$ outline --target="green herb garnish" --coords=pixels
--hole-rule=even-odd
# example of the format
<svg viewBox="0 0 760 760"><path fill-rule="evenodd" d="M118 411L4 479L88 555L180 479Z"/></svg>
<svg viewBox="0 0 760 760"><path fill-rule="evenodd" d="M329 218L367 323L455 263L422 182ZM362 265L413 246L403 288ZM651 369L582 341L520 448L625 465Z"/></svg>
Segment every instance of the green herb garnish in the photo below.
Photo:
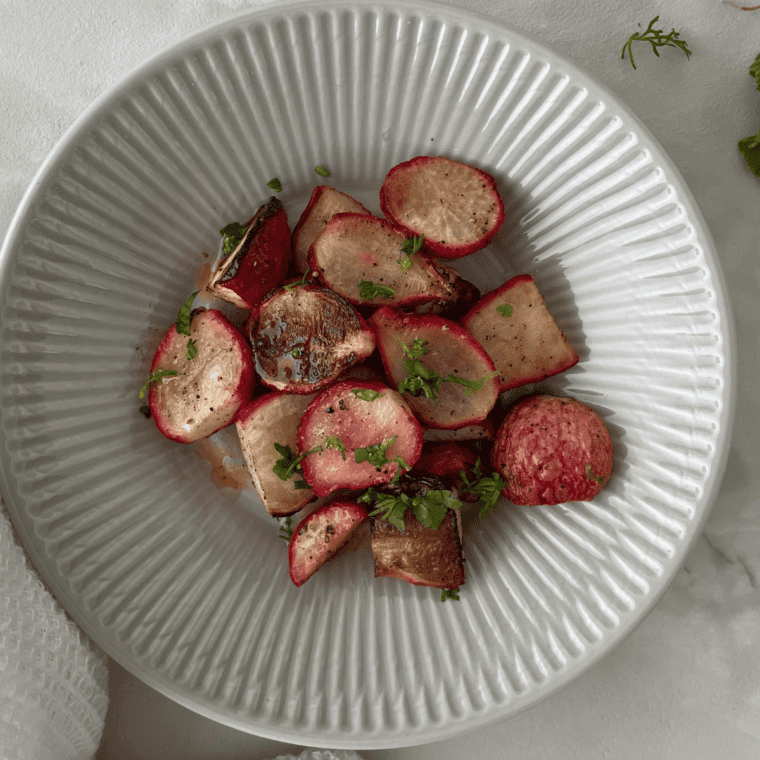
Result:
<svg viewBox="0 0 760 760"><path fill-rule="evenodd" d="M189 335L191 334L190 330L192 315L192 303L200 291L196 291L190 296L181 308L178 313L175 324L175 329L178 334Z"/></svg>
<svg viewBox="0 0 760 760"><path fill-rule="evenodd" d="M177 370L155 369L147 381L142 386L138 394L140 399L144 398L151 384L162 382L164 378L177 376L179 374Z"/></svg>
<svg viewBox="0 0 760 760"><path fill-rule="evenodd" d="M643 34L635 33L629 38L623 47L621 58L624 59L627 50L633 68L636 69L632 53L632 43L638 41L649 42L655 55L659 57L658 48L668 46L677 47L684 51L688 58L691 53L686 42L679 39L679 33L672 29L668 35L663 35L662 30L655 29L654 24L658 21L659 17L658 15L651 20L647 29Z"/></svg>
<svg viewBox="0 0 760 760"><path fill-rule="evenodd" d="M292 516L286 516L283 522L280 523L279 533L279 537L287 541L289 541L292 536L293 532L292 521Z"/></svg>
<svg viewBox="0 0 760 760"><path fill-rule="evenodd" d="M382 392L370 389L362 389L356 388L351 390L351 393L356 397L367 402L371 402L382 395Z"/></svg>
<svg viewBox="0 0 760 760"><path fill-rule="evenodd" d="M189 361L195 358L197 354L197 347L195 342L193 339L189 339L187 343L186 357Z"/></svg>
<svg viewBox="0 0 760 760"><path fill-rule="evenodd" d="M403 272L406 272L413 264L410 257L421 250L424 242L424 235L419 236L413 236L406 238L401 249L403 255L399 258L399 263Z"/></svg>
<svg viewBox="0 0 760 760"><path fill-rule="evenodd" d="M506 484L499 474L495 472L490 476L485 476L482 472L480 458L478 458L473 469L473 476L471 480L464 471L460 471L459 475L463 482L462 492L476 495L480 504L479 516L483 517L495 507Z"/></svg>
<svg viewBox="0 0 760 760"><path fill-rule="evenodd" d="M411 497L403 493L397 495L381 493L371 488L357 500L363 503L374 505L374 509L370 512L370 516L379 516L401 531L405 531L404 517L407 510L411 510L422 526L435 530L441 526L448 510L461 508L462 504L449 490L428 490L424 496Z"/></svg>
<svg viewBox="0 0 760 760"><path fill-rule="evenodd" d="M297 472L302 472L301 465L301 461L308 455L321 451L321 447L317 446L311 450L297 456L292 450L289 445L284 445L277 443L273 443L274 447L281 456L276 462L272 470L281 480L286 481L290 480ZM299 481L296 481L295 488L303 488L308 486L299 485Z"/></svg>
<svg viewBox="0 0 760 760"><path fill-rule="evenodd" d="M330 172L320 165L317 165L314 170L319 176L324 177L328 177Z"/></svg>
<svg viewBox="0 0 760 760"><path fill-rule="evenodd" d="M294 282L283 286L283 289L289 291L306 285L306 281L309 274L309 272L305 272L299 281Z"/></svg>
<svg viewBox="0 0 760 760"><path fill-rule="evenodd" d="M756 176L760 177L760 130L756 135L752 135L739 140L738 144L738 148L748 167ZM757 91L760 91L760 56L759 54L749 69L750 75L755 79Z"/></svg>
<svg viewBox="0 0 760 760"><path fill-rule="evenodd" d="M336 437L328 437L325 441L325 449L336 449L340 451L343 460L346 460L346 448L344 444Z"/></svg>
<svg viewBox="0 0 760 760"><path fill-rule="evenodd" d="M599 477L593 472L591 464L587 464L585 469L586 475L588 479L596 481L597 484L601 485L604 483L604 479Z"/></svg>
<svg viewBox="0 0 760 760"><path fill-rule="evenodd" d="M370 300L377 297L388 298L392 298L395 294L395 289L384 285L374 283L366 280L361 280L359 286L359 293L361 301Z"/></svg>
<svg viewBox="0 0 760 760"><path fill-rule="evenodd" d="M469 380L453 374L449 374L447 377L443 378L442 382L456 383L464 386L466 394L473 393L482 389L488 380L498 375L498 370L494 370L493 372L474 380Z"/></svg>
<svg viewBox="0 0 760 760"><path fill-rule="evenodd" d="M304 353L303 347L297 346L292 349L290 353L293 358L300 358Z"/></svg>
<svg viewBox="0 0 760 760"><path fill-rule="evenodd" d="M274 178L267 182L267 187L276 192L282 192L282 187L281 183L278 178Z"/></svg>
<svg viewBox="0 0 760 760"><path fill-rule="evenodd" d="M227 225L220 230L220 233L223 237L222 250L222 254L226 255L233 252L242 240L245 235L247 228L236 221Z"/></svg>
<svg viewBox="0 0 760 760"><path fill-rule="evenodd" d="M386 452L395 441L397 437L396 435L377 444L359 448L354 451L354 457L356 463L368 462L379 469L390 462L396 460L387 460Z"/></svg>
<svg viewBox="0 0 760 760"><path fill-rule="evenodd" d="M459 587L451 589L442 589L441 598L441 602L445 602L449 599L459 601Z"/></svg>
<svg viewBox="0 0 760 760"><path fill-rule="evenodd" d="M513 307L509 304L505 303L497 307L496 310L502 317L507 318L511 317L513 313Z"/></svg>

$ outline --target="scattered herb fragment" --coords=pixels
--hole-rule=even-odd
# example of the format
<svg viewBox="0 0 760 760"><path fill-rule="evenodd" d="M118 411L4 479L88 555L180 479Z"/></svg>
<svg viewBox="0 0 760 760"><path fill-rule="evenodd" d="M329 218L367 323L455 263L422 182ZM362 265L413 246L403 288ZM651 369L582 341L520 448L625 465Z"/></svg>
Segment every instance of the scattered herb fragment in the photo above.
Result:
<svg viewBox="0 0 760 760"><path fill-rule="evenodd" d="M281 456L276 462L272 470L281 480L286 481L290 480L297 472L301 472L300 464L303 459L310 454L322 451L321 447L318 446L300 455L296 455L292 450L289 445L284 445L277 443L273 443L274 447ZM304 485L299 485L299 481L296 481L295 488L304 488Z"/></svg>
<svg viewBox="0 0 760 760"><path fill-rule="evenodd" d="M192 304L199 291L196 291L189 297L179 311L176 319L175 328L177 333L190 336L191 334L190 329L192 314Z"/></svg>
<svg viewBox="0 0 760 760"><path fill-rule="evenodd" d="M643 34L636 32L629 38L623 47L621 58L624 59L627 49L630 61L634 69L636 68L632 53L632 43L636 41L649 42L655 55L659 57L658 48L667 46L680 48L688 57L691 53L687 46L687 43L679 38L679 33L672 29L668 35L663 35L662 30L655 29L654 25L659 20L659 16L655 16L649 23L649 25Z"/></svg>
<svg viewBox="0 0 760 760"><path fill-rule="evenodd" d="M411 497L405 493L397 494L388 494L376 491L371 487L357 500L368 505L374 505L374 509L370 512L370 516L379 516L401 531L405 531L404 517L407 510L411 510L421 525L436 531L441 525L448 510L461 508L462 504L449 490L428 490L424 496Z"/></svg>
<svg viewBox="0 0 760 760"><path fill-rule="evenodd" d="M441 598L441 602L445 602L449 599L459 601L459 587L451 589L442 589Z"/></svg>
<svg viewBox="0 0 760 760"><path fill-rule="evenodd" d="M386 464L394 460L388 460L386 453L398 436L396 436L386 439L380 443L356 449L354 455L356 463L368 462L379 469Z"/></svg>
<svg viewBox="0 0 760 760"><path fill-rule="evenodd" d="M150 376L148 380L144 383L139 392L139 398L143 400L151 384L162 382L164 378L177 376L179 374L176 370L156 369Z"/></svg>
<svg viewBox="0 0 760 760"><path fill-rule="evenodd" d="M236 222L234 222L227 225L220 230L220 234L223 236L222 249L222 254L226 255L234 251L245 235L247 227Z"/></svg>
<svg viewBox="0 0 760 760"><path fill-rule="evenodd" d="M299 281L294 282L283 286L283 289L289 291L306 285L306 281L308 276L309 276L310 272L306 272Z"/></svg>
<svg viewBox="0 0 760 760"><path fill-rule="evenodd" d="M189 339L187 345L186 357L189 361L195 358L197 354L197 347L195 342L193 339Z"/></svg>
<svg viewBox="0 0 760 760"><path fill-rule="evenodd" d="M364 388L364 389L359 388L351 389L351 393L356 397L362 400L366 401L371 402L382 395L382 392L371 389Z"/></svg>
<svg viewBox="0 0 760 760"><path fill-rule="evenodd" d="M756 176L760 177L760 129L757 134L749 136L738 141L738 148L748 167ZM758 55L749 70L750 75L755 79L756 85L756 89L760 92L760 55Z"/></svg>
<svg viewBox="0 0 760 760"><path fill-rule="evenodd" d="M473 469L473 475L471 480L463 470L459 474L463 482L462 492L476 495L480 504L479 517L483 517L491 511L497 504L502 490L506 483L496 471L490 476L486 476L482 473L480 457L478 458Z"/></svg>
<svg viewBox="0 0 760 760"><path fill-rule="evenodd" d="M370 300L376 297L391 298L395 295L395 289L384 285L374 283L366 280L361 280L359 287L359 293L361 301Z"/></svg>
<svg viewBox="0 0 760 760"><path fill-rule="evenodd" d="M493 372L474 380L469 380L453 374L449 374L447 377L443 378L442 382L448 382L463 385L466 393L473 393L481 390L487 381L498 374L498 370L494 370Z"/></svg>
<svg viewBox="0 0 760 760"><path fill-rule="evenodd" d="M513 313L513 307L509 304L505 303L497 307L496 310L502 317L507 318L511 317Z"/></svg>
<svg viewBox="0 0 760 760"><path fill-rule="evenodd" d="M298 358L302 356L304 352L302 348L299 346L297 346L292 349L291 354L292 358Z"/></svg>
<svg viewBox="0 0 760 760"><path fill-rule="evenodd" d="M406 272L413 264L410 257L421 250L424 242L424 235L419 236L413 236L406 238L401 249L403 255L400 257L399 262L402 272Z"/></svg>
<svg viewBox="0 0 760 760"><path fill-rule="evenodd" d="M278 178L274 178L267 182L267 187L276 192L282 192L282 187L281 183Z"/></svg>
<svg viewBox="0 0 760 760"><path fill-rule="evenodd" d="M344 444L338 439L340 438L334 436L326 438L325 443L325 449L335 449L339 450L341 454L344 461L346 460L346 448Z"/></svg>
<svg viewBox="0 0 760 760"><path fill-rule="evenodd" d="M286 516L280 525L279 532L279 537L287 541L289 541L292 536L293 531L292 522L292 516Z"/></svg>
<svg viewBox="0 0 760 760"><path fill-rule="evenodd" d="M586 475L588 479L596 481L600 485L604 483L604 479L599 477L594 473L590 464L587 464L585 469Z"/></svg>
<svg viewBox="0 0 760 760"><path fill-rule="evenodd" d="M329 171L320 165L317 165L314 170L319 176L324 177L328 177L329 175Z"/></svg>

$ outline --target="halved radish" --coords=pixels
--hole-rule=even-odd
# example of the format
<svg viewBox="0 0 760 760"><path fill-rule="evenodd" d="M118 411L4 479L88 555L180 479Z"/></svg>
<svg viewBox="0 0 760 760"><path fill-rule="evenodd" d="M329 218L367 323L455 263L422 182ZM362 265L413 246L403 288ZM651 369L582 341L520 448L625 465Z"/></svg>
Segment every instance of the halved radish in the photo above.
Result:
<svg viewBox="0 0 760 760"><path fill-rule="evenodd" d="M476 339L459 324L438 316L417 316L384 307L375 312L368 321L377 333L377 341L387 375L399 388L422 423L430 427L451 429L483 422L495 404L499 392L493 363Z"/></svg>
<svg viewBox="0 0 760 760"><path fill-rule="evenodd" d="M462 470L470 477L477 461L476 453L467 448L453 441L424 446L422 455L415 465L414 471L430 474L445 479L457 479Z"/></svg>
<svg viewBox="0 0 760 760"><path fill-rule="evenodd" d="M290 515L298 511L314 497L313 491L295 469L289 478L284 479L277 474L277 464L284 456L276 447L288 448L294 453L298 451L297 440L298 424L313 396L289 394L275 392L264 395L245 405L238 413L235 423L243 455L255 487L268 513L277 517Z"/></svg>
<svg viewBox="0 0 760 760"><path fill-rule="evenodd" d="M312 394L330 384L347 368L369 356L375 349L375 336L365 321L345 300L329 289L309 284L303 285L294 283L273 291L252 313L248 325L258 374L267 386L290 393Z"/></svg>
<svg viewBox="0 0 760 760"><path fill-rule="evenodd" d="M500 473L506 482L502 492L507 499L518 505L550 505L573 501L586 501L595 497L608 481L613 467L613 447L609 433L603 421L595 411L573 398L536 394L521 399L513 406L499 429L491 454L493 467Z"/></svg>
<svg viewBox="0 0 760 760"><path fill-rule="evenodd" d="M290 578L296 586L301 586L323 565L336 554L367 519L367 511L356 502L348 500L337 500L323 506L306 516L295 529L290 539L288 553Z"/></svg>
<svg viewBox="0 0 760 760"><path fill-rule="evenodd" d="M422 445L422 429L409 407L400 394L382 383L346 380L340 381L324 390L310 403L301 421L298 432L299 453L306 454L301 464L305 478L318 496L324 496L340 488L358 490L389 481L398 473L411 468L420 456Z"/></svg>
<svg viewBox="0 0 760 760"><path fill-rule="evenodd" d="M243 225L245 229L231 253L221 262L212 276L208 289L213 294L241 308L251 309L274 287L282 282L287 273L292 257L291 236L284 207L277 198L272 197Z"/></svg>
<svg viewBox="0 0 760 760"><path fill-rule="evenodd" d="M473 334L489 354L499 372L499 386L501 392L526 384L540 381L571 368L578 362L578 357L547 308L543 298L530 275L524 274L512 278L495 290L485 295L462 319L462 325Z"/></svg>
<svg viewBox="0 0 760 760"><path fill-rule="evenodd" d="M334 215L311 247L308 259L311 270L316 272L321 282L354 304L375 306L384 305L399 305L410 306L435 302L445 304L453 301L458 275L450 268L439 265L421 252L407 253L403 250L407 238L398 232L385 220L367 214L342 213Z"/></svg>
<svg viewBox="0 0 760 760"><path fill-rule="evenodd" d="M463 163L439 156L420 156L393 167L387 174L380 191L380 206L386 217L405 235L424 236L426 249L438 257L453 259L468 255L488 245L501 226L505 217L503 203L492 176L481 170Z"/></svg>
<svg viewBox="0 0 760 760"><path fill-rule="evenodd" d="M181 443L188 443L205 438L231 423L241 406L249 400L255 381L251 349L241 332L219 310L202 308L192 311L188 335L178 333L176 324L169 330L156 351L151 366L151 376L158 372L173 373L161 382L152 383L149 392L149 403L152 418L160 432L168 438Z"/></svg>
<svg viewBox="0 0 760 760"><path fill-rule="evenodd" d="M297 270L302 273L308 271L308 254L310 246L322 232L326 224L336 213L349 212L366 214L370 213L363 205L347 194L326 185L322 185L314 188L309 201L294 229L292 237L295 266Z"/></svg>

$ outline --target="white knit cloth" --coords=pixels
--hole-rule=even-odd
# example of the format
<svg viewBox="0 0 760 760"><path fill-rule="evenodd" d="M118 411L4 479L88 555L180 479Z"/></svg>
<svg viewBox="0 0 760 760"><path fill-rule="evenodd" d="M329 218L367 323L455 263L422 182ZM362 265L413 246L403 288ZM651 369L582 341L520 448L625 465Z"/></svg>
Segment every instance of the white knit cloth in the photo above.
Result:
<svg viewBox="0 0 760 760"><path fill-rule="evenodd" d="M0 510L0 759L5 760L84 760L95 756L103 730L108 701L106 656L96 648L70 619L42 583L16 540L13 529L3 506Z"/></svg>

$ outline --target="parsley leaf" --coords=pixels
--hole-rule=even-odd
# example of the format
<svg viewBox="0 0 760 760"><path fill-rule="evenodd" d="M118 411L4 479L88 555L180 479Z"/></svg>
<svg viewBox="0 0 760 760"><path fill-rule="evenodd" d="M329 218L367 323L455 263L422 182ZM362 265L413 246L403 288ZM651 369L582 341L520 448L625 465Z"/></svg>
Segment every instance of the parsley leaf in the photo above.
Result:
<svg viewBox="0 0 760 760"><path fill-rule="evenodd" d="M633 68L636 69L632 53L632 43L635 41L649 42L655 55L659 57L658 47L672 46L682 49L688 57L691 53L685 41L679 39L679 33L672 29L668 35L663 35L661 30L655 29L654 25L659 19L658 15L650 21L647 29L643 34L635 33L629 38L623 47L621 58L624 59L627 50Z"/></svg>
<svg viewBox="0 0 760 760"><path fill-rule="evenodd" d="M300 280L283 286L283 289L287 291L302 287L306 285L306 280L310 273L306 271Z"/></svg>
<svg viewBox="0 0 760 760"><path fill-rule="evenodd" d="M286 481L290 480L297 472L301 472L300 462L309 454L321 451L321 447L318 446L300 455L296 455L292 450L289 445L284 445L277 443L273 443L274 447L281 456L276 462L272 470L281 480ZM299 485L299 481L295 481L295 488L300 489L308 486Z"/></svg>
<svg viewBox="0 0 760 760"><path fill-rule="evenodd" d="M143 399L152 383L156 383L163 382L164 378L177 376L179 374L177 370L155 369L148 380L144 383L139 392L139 398Z"/></svg>
<svg viewBox="0 0 760 760"><path fill-rule="evenodd" d="M418 252L422 248L424 241L424 235L407 237L401 249L403 255L398 259L402 272L406 272L413 264L411 260L411 256Z"/></svg>
<svg viewBox="0 0 760 760"><path fill-rule="evenodd" d="M175 324L175 329L178 334L189 335L191 334L190 330L192 314L192 303L200 291L196 291L190 296L181 308L178 313Z"/></svg>
<svg viewBox="0 0 760 760"><path fill-rule="evenodd" d="M282 192L282 187L281 183L278 178L274 178L267 182L267 187L276 192Z"/></svg>
<svg viewBox="0 0 760 760"><path fill-rule="evenodd" d="M507 318L511 317L513 313L513 308L510 304L506 303L497 307L496 310L502 317Z"/></svg>
<svg viewBox="0 0 760 760"><path fill-rule="evenodd" d="M411 497L404 493L397 494L390 494L380 493L371 488L357 500L376 507L370 512L370 516L379 516L390 523L401 532L405 531L404 515L410 509L422 526L436 530L441 526L448 510L461 508L462 502L455 498L450 490L428 490L424 496Z"/></svg>
<svg viewBox="0 0 760 760"><path fill-rule="evenodd" d="M471 493L477 496L480 504L479 516L483 517L491 511L497 504L506 482L496 471L489 477L482 474L480 458L478 458L473 469L473 477L471 481L464 471L460 471L459 475L463 482L463 493Z"/></svg>
<svg viewBox="0 0 760 760"><path fill-rule="evenodd" d="M738 144L738 148L748 167L756 176L760 177L760 130L756 135L752 135L739 140ZM749 70L750 75L755 79L757 91L760 91L760 55L758 55Z"/></svg>
<svg viewBox="0 0 760 760"><path fill-rule="evenodd" d="M381 284L377 284L366 280L361 280L359 286L359 293L361 301L370 300L377 297L388 298L392 298L395 294L395 289Z"/></svg>
<svg viewBox="0 0 760 760"><path fill-rule="evenodd" d="M320 165L317 165L314 170L319 176L324 177L328 177L329 175L329 171Z"/></svg>
<svg viewBox="0 0 760 760"><path fill-rule="evenodd" d="M220 233L223 237L222 250L222 254L226 255L233 252L245 235L247 228L237 222L232 222L221 229Z"/></svg>
<svg viewBox="0 0 760 760"><path fill-rule="evenodd" d="M388 460L386 454L387 451L397 438L397 435L387 439L380 443L361 448L355 449L354 456L356 463L368 462L379 469L389 462L395 460Z"/></svg>
<svg viewBox="0 0 760 760"><path fill-rule="evenodd" d="M591 464L587 464L585 470L586 475L588 479L596 481L596 483L600 485L604 483L604 479L599 477L593 472Z"/></svg>
<svg viewBox="0 0 760 760"><path fill-rule="evenodd" d="M351 390L351 393L356 397L362 400L366 401L371 402L382 395L382 392L371 389L365 389L356 388Z"/></svg>
<svg viewBox="0 0 760 760"><path fill-rule="evenodd" d="M455 600L459 601L459 587L451 589L442 589L441 598L441 602L444 602L448 599Z"/></svg>
<svg viewBox="0 0 760 760"><path fill-rule="evenodd" d="M195 342L193 339L189 339L187 343L186 357L189 361L195 358L197 354L197 347Z"/></svg>
<svg viewBox="0 0 760 760"><path fill-rule="evenodd" d="M346 460L346 448L344 444L340 441L338 437L335 436L326 438L325 443L325 449L338 449L340 452L344 461Z"/></svg>
<svg viewBox="0 0 760 760"><path fill-rule="evenodd" d="M279 537L287 541L289 541L292 536L293 532L292 521L292 516L288 515L290 516L285 517L283 522L280 523L279 533Z"/></svg>
<svg viewBox="0 0 760 760"><path fill-rule="evenodd" d="M406 531L405 530L404 516L409 505L409 498L403 494L399 497L388 494L379 494L372 489L370 489L357 500L369 504L375 503L375 509L370 512L370 516L379 516L388 522L402 532Z"/></svg>
<svg viewBox="0 0 760 760"><path fill-rule="evenodd" d="M453 374L449 374L446 378L443 378L443 382L457 383L465 387L465 391L467 394L476 392L482 389L487 381L498 374L498 370L494 370L494 371L480 378L473 380L469 380Z"/></svg>

